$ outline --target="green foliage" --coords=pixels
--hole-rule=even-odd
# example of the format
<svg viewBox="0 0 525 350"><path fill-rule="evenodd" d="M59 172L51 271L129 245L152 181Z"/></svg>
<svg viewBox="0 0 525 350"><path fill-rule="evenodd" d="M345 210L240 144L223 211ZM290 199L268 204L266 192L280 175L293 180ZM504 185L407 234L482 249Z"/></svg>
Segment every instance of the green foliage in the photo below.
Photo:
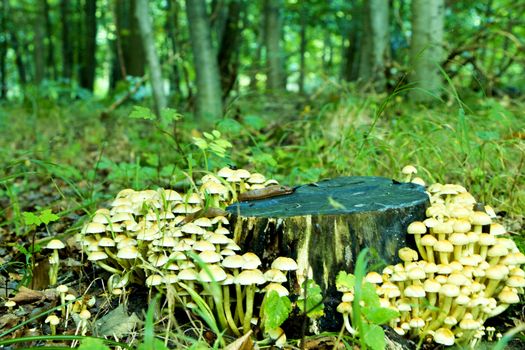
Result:
<svg viewBox="0 0 525 350"><path fill-rule="evenodd" d="M368 263L368 248L364 248L359 254L356 262L354 275L343 271L339 272L336 281L336 288L343 290L354 290L354 300L352 304L353 313L351 314L352 324L356 330L356 335L359 339L362 349L370 348L373 350L381 350L385 349L385 335L383 330L380 326L399 316L399 312L388 308L381 307L379 297L374 287L371 283L364 281Z"/></svg>
<svg viewBox="0 0 525 350"><path fill-rule="evenodd" d="M280 296L276 291L270 291L265 297L262 307L261 314L262 312L262 328L265 330L275 329L275 328L280 326L288 317L292 309L292 304L288 297L284 296Z"/></svg>
<svg viewBox="0 0 525 350"><path fill-rule="evenodd" d="M110 350L110 348L106 345L105 344L103 339L97 338L84 338L86 339L81 340L80 345L78 348L80 350Z"/></svg>
<svg viewBox="0 0 525 350"><path fill-rule="evenodd" d="M57 221L60 217L58 215L54 214L53 214L51 209L46 209L42 211L37 215L32 212L23 212L22 214L24 218L25 224L29 226L33 225L38 226L42 224L47 225L51 222Z"/></svg>
<svg viewBox="0 0 525 350"><path fill-rule="evenodd" d="M144 338L142 342L137 346L137 350L166 350L168 349L161 340L155 337L155 327L154 317L158 301L160 295L157 295L150 303L147 310L145 323L144 330Z"/></svg>
<svg viewBox="0 0 525 350"><path fill-rule="evenodd" d="M315 319L320 317L324 315L324 309L323 298L320 286L316 284L315 280L309 279L302 283L303 291L304 289L304 294L300 296L297 301L297 305L302 312L306 314L310 318Z"/></svg>

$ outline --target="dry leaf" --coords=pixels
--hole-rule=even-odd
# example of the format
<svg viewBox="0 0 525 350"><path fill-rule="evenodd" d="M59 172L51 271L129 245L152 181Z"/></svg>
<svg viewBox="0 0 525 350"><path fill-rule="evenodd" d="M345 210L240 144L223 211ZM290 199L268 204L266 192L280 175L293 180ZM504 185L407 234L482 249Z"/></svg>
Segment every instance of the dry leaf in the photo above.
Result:
<svg viewBox="0 0 525 350"><path fill-rule="evenodd" d="M14 301L18 304L31 303L42 300L46 297L45 296L43 292L30 289L23 286L22 285L19 289L18 293L13 297L8 300L10 300Z"/></svg>
<svg viewBox="0 0 525 350"><path fill-rule="evenodd" d="M252 331L250 330L249 332L236 340L228 345L225 349L226 350L247 350L258 349L258 347L253 341L251 338Z"/></svg>

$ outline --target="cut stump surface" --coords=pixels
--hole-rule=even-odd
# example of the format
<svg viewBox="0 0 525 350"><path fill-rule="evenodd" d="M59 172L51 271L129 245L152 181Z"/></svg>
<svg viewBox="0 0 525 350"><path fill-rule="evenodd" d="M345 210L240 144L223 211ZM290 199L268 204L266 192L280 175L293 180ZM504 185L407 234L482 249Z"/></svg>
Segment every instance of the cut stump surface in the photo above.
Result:
<svg viewBox="0 0 525 350"><path fill-rule="evenodd" d="M351 176L334 178L296 187L292 193L263 199L235 203L226 209L234 216L234 239L247 251L252 251L262 258L267 267L278 256L290 256L298 262L297 280L290 287L297 289L307 278L312 278L320 285L325 297L325 316L319 320L320 330L336 330L339 324L335 309L341 298L341 293L337 292L335 286L336 277L339 271L353 272L356 258L361 249L369 247L376 262L394 263L398 261L397 250L407 245L406 229L411 222L424 219L428 198L423 187L412 183L400 183L391 179L380 177Z"/></svg>

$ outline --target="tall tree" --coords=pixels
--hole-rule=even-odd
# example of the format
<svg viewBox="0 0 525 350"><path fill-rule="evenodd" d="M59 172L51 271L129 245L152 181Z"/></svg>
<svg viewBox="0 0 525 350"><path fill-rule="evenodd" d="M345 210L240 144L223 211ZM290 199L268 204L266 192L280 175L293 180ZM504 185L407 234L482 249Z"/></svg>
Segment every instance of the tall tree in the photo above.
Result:
<svg viewBox="0 0 525 350"><path fill-rule="evenodd" d="M360 50L360 55L358 75L358 79L367 86L373 87L375 91L381 92L386 89L385 60L388 56L389 48L388 42L389 22L389 9L388 0L370 0L365 2L365 13L362 30L363 40Z"/></svg>
<svg viewBox="0 0 525 350"><path fill-rule="evenodd" d="M166 32L169 40L168 41L171 47L171 54L174 58L169 60L172 61L169 77L171 93L175 92L180 98L182 94L181 85L180 87L181 82L180 65L181 58L179 52L179 43L177 39L179 20L179 13L180 7L177 1L166 1Z"/></svg>
<svg viewBox="0 0 525 350"><path fill-rule="evenodd" d="M238 71L240 47L241 35L241 16L244 12L245 4L245 0L231 0L228 5L228 14L222 33L218 55L219 68L220 72L223 97L226 98L232 90L237 79Z"/></svg>
<svg viewBox="0 0 525 350"><path fill-rule="evenodd" d="M50 12L51 10L49 5L48 0L42 0L45 28L46 55L46 68L50 70L52 74L52 78L55 79L57 78L57 74L54 55L55 55L54 49L54 45L52 25L50 17Z"/></svg>
<svg viewBox="0 0 525 350"><path fill-rule="evenodd" d="M112 81L113 87L115 82L123 79L127 76L143 76L145 72L145 54L139 29L139 25L135 14L136 0L115 0L116 35L117 39L115 47L116 54L115 55L116 59L114 63Z"/></svg>
<svg viewBox="0 0 525 350"><path fill-rule="evenodd" d="M412 35L410 49L410 56L411 66L413 70L409 80L414 84L414 89L411 90L411 98L416 101L427 102L436 98L434 96L439 95L442 88L442 80L440 70L441 65L444 58L443 38L444 30L444 0L412 0Z"/></svg>
<svg viewBox="0 0 525 350"><path fill-rule="evenodd" d="M300 57L299 80L299 92L302 93L304 92L304 83L306 71L306 63L305 59L307 42L307 32L306 34L308 23L309 13L307 4L301 1L300 6Z"/></svg>
<svg viewBox="0 0 525 350"><path fill-rule="evenodd" d="M44 2L47 0L41 0L37 2L37 10L35 14L34 21L34 46L33 50L34 62L34 82L37 84L41 83L45 76L46 64L45 57L46 59L45 36L45 17Z"/></svg>
<svg viewBox="0 0 525 350"><path fill-rule="evenodd" d="M197 91L196 112L197 118L203 121L212 121L222 116L222 97L217 56L212 46L209 21L206 9L206 4L205 0L186 0L186 6L194 64L197 78Z"/></svg>
<svg viewBox="0 0 525 350"><path fill-rule="evenodd" d="M82 51L80 67L80 86L93 92L95 79L96 65L96 38L97 32L96 9L96 0L85 0L84 5L84 23L82 39L83 46Z"/></svg>
<svg viewBox="0 0 525 350"><path fill-rule="evenodd" d="M286 80L284 70L284 55L281 46L282 29L281 16L280 12L282 7L281 0L265 0L264 5L265 35L265 39L267 70L267 88L272 91L284 90L286 85Z"/></svg>
<svg viewBox="0 0 525 350"><path fill-rule="evenodd" d="M60 3L61 31L62 62L62 77L67 80L71 80L72 76L74 61L74 53L70 35L71 27L72 24L70 18L71 11L70 6L70 0L61 0Z"/></svg>
<svg viewBox="0 0 525 350"><path fill-rule="evenodd" d="M7 20L7 0L2 0L0 8L0 72L0 99L4 99L7 98L7 82L6 71L7 73L6 64L9 35L6 22Z"/></svg>
<svg viewBox="0 0 525 350"><path fill-rule="evenodd" d="M156 114L160 116L160 111L167 106L165 93L163 87L163 81L160 62L157 53L155 46L155 40L152 27L152 21L149 12L147 0L136 0L136 5L135 14L138 21L144 49L149 67L150 74L149 79L152 87Z"/></svg>

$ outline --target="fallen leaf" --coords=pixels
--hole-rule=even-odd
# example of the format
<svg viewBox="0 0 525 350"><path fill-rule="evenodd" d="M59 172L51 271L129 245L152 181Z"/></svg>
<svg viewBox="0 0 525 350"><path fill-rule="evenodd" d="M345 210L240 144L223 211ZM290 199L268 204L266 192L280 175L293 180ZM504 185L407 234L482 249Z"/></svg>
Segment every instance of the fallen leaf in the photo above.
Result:
<svg viewBox="0 0 525 350"><path fill-rule="evenodd" d="M43 292L30 289L23 286L22 285L19 289L18 293L13 297L8 300L10 300L14 301L18 304L31 303L42 300L46 297L45 296Z"/></svg>
<svg viewBox="0 0 525 350"><path fill-rule="evenodd" d="M258 347L253 341L251 338L252 331L250 330L249 332L236 340L228 345L225 349L226 350L247 350L258 349Z"/></svg>
<svg viewBox="0 0 525 350"><path fill-rule="evenodd" d="M135 313L128 315L123 305L119 305L116 309L113 310L103 317L97 320L94 325L95 329L94 333L98 336L108 336L113 337L120 338L131 333L135 329L138 322L140 322L139 318L137 317Z"/></svg>

